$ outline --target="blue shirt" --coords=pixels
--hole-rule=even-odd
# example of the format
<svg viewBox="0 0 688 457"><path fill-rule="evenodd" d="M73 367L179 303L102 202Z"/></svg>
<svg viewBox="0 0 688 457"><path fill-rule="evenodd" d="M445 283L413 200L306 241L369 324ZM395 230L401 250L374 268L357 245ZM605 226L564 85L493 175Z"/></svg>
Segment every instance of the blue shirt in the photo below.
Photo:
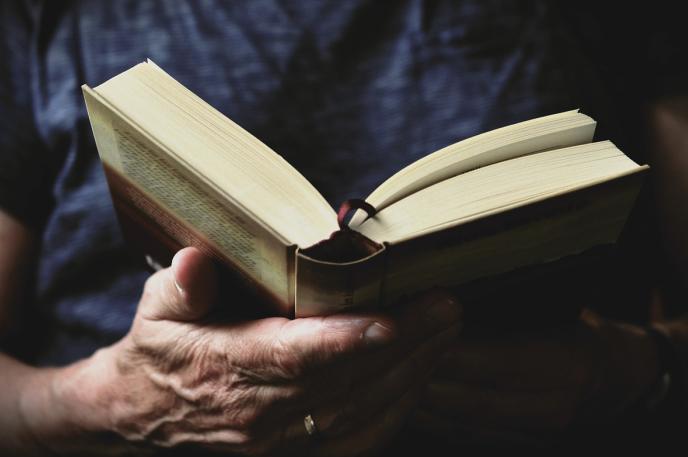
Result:
<svg viewBox="0 0 688 457"><path fill-rule="evenodd" d="M634 69L623 52L602 60L594 39L612 40L586 19L547 2L352 1L338 2L257 0L246 2L163 0L159 1L3 2L0 83L0 206L41 233L42 242L35 282L35 296L23 309L30 318L22 333L36 337L34 360L44 364L63 364L88 355L96 348L119 339L130 326L147 271L127 253L122 240L85 111L80 85L95 85L148 58L285 157L312 182L334 206L346 198L364 196L395 171L430 152L477 133L533 117L579 107L596 118L611 140L630 145L626 153L638 152L617 127L630 118L623 96L640 82L646 90L632 93L645 96L660 86L644 72L618 72L613 64ZM633 58L650 58L639 46ZM671 59L662 55L659 65Z"/></svg>

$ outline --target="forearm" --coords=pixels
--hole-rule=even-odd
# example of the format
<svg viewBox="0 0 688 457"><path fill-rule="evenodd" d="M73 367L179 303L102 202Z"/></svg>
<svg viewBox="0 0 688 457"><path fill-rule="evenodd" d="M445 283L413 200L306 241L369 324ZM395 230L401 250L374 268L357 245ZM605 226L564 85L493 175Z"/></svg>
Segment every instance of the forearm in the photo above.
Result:
<svg viewBox="0 0 688 457"><path fill-rule="evenodd" d="M0 397L0 447L0 451L19 450L36 451L35 447L29 431L24 421L21 404L22 389L36 373L35 370L3 354L0 354L0 370L3 374L2 381L3 388Z"/></svg>
<svg viewBox="0 0 688 457"><path fill-rule="evenodd" d="M101 381L111 375L107 360L100 352L90 358L63 368L33 368L0 353L0 370L3 388L0 394L0 454L13 455L81 454L86 452L90 455L104 453L111 454L121 449L108 435L108 412L107 397L97 386L103 385Z"/></svg>

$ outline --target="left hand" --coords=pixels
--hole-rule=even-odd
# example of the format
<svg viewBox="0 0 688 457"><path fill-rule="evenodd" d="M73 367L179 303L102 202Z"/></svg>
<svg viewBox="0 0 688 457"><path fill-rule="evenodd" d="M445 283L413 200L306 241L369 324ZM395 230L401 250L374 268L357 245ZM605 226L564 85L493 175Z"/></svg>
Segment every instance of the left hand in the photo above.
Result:
<svg viewBox="0 0 688 457"><path fill-rule="evenodd" d="M611 323L586 310L577 323L569 327L501 336L482 337L463 335L446 354L428 386L424 402L417 413L412 426L428 432L461 439L469 437L472 442L515 444L547 444L572 425L593 425L610 421L651 388L658 375L655 344L642 328L625 324Z"/></svg>

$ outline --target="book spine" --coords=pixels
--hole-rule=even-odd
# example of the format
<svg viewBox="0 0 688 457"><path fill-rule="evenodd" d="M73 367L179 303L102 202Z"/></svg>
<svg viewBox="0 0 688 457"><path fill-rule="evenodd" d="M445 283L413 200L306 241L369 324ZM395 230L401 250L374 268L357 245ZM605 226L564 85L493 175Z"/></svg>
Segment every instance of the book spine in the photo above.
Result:
<svg viewBox="0 0 688 457"><path fill-rule="evenodd" d="M384 302L383 291L383 283L386 267L386 248L382 245L379 250L360 260L340 263L317 260L297 250L296 257L296 274L295 307L296 317L304 317L329 314L353 309L361 307L374 308Z"/></svg>

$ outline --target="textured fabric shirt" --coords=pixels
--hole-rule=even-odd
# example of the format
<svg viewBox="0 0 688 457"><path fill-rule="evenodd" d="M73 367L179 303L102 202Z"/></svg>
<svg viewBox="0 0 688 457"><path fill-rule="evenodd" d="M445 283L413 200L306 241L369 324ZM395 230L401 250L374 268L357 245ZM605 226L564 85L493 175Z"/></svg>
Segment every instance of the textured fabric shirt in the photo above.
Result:
<svg viewBox="0 0 688 457"><path fill-rule="evenodd" d="M41 363L65 363L90 354L96 348L120 338L129 328L147 272L135 263L124 248L86 114L80 85L94 86L148 58L286 158L313 183L334 206L345 198L365 196L393 172L430 152L483 131L546 114L577 108L597 118L607 137L637 153L619 125L630 117L619 97L632 92L639 97L654 95L675 82L665 77L670 56L660 55L651 72L628 62L629 52L620 51L602 62L596 43L613 46L620 36L547 2L341 1L254 0L243 2L163 0L143 1L2 2L0 56L0 206L41 233L42 242L33 300L25 305L30 324L24 332L39 334L36 359ZM625 41L639 62L651 61L650 45L640 48L638 41Z"/></svg>

